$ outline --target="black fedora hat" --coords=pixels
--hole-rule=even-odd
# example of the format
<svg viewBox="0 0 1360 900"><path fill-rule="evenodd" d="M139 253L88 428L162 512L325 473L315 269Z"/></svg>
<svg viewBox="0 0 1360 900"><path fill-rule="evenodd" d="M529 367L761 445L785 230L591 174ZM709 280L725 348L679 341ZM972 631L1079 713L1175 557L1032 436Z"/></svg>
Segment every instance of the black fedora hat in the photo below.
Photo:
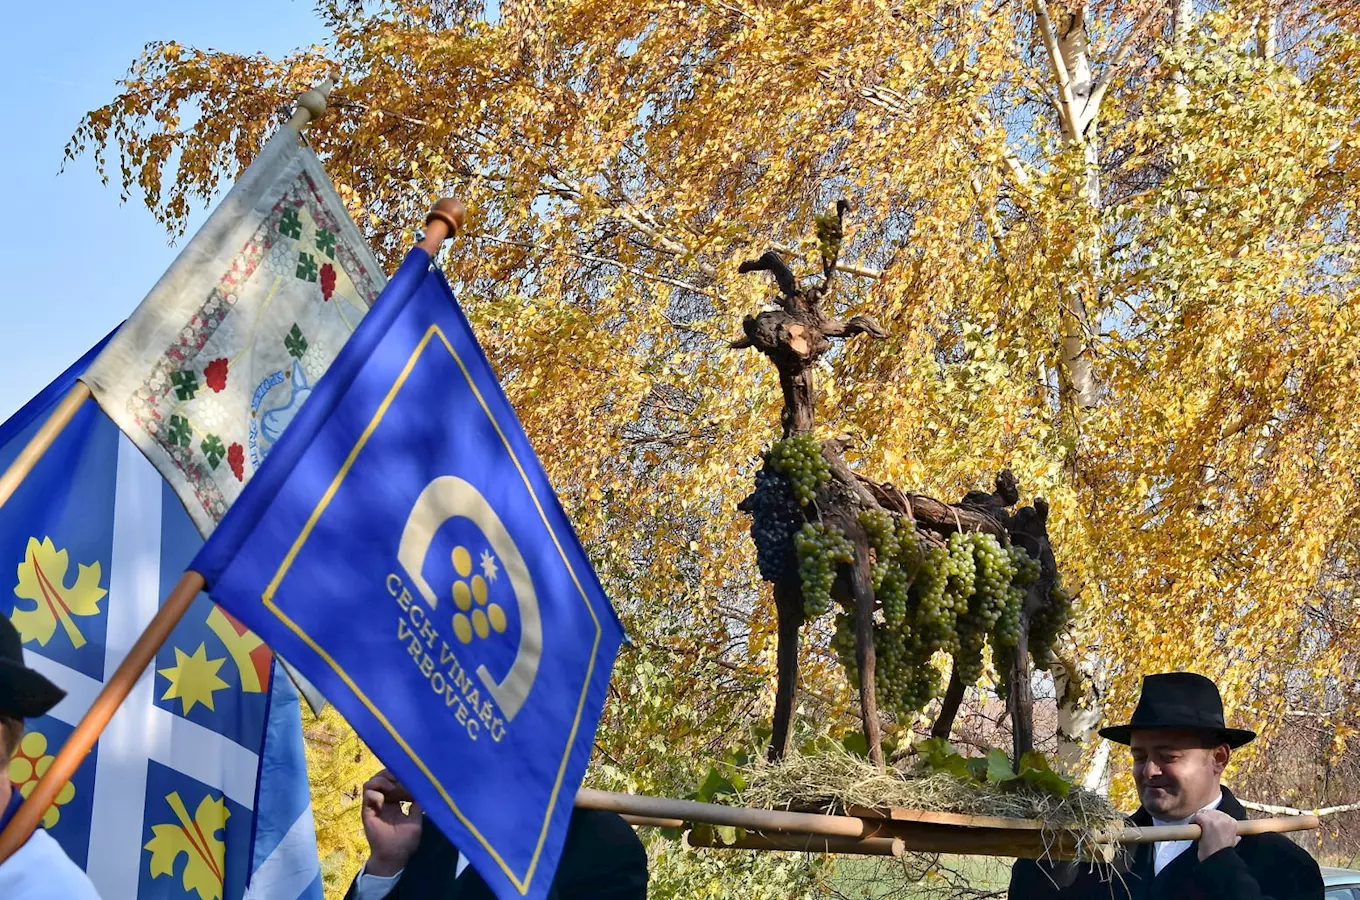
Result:
<svg viewBox="0 0 1360 900"><path fill-rule="evenodd" d="M1129 723L1105 728L1098 731L1101 736L1116 743L1129 745L1133 729L1193 729L1211 732L1235 749L1255 739L1256 733L1246 729L1228 728L1225 723L1222 701L1216 685L1204 676L1187 671L1145 676L1137 706Z"/></svg>
<svg viewBox="0 0 1360 900"><path fill-rule="evenodd" d="M19 633L7 616L0 615L0 717L23 719L35 718L45 714L64 698L65 692L40 673L25 666L23 660L22 643Z"/></svg>

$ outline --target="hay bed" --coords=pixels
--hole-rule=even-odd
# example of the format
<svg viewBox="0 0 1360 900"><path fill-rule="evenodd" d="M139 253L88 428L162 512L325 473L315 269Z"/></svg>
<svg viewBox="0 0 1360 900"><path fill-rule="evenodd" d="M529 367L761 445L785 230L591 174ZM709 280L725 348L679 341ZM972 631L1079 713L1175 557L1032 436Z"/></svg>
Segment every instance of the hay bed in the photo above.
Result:
<svg viewBox="0 0 1360 900"><path fill-rule="evenodd" d="M865 759L839 747L814 755L791 754L778 763L759 762L741 771L747 783L739 795L740 803L749 807L842 814L851 807L896 808L1038 821L1047 829L1075 832L1079 840L1107 827L1122 824L1123 818L1106 797L1074 786L1065 799L1025 783L968 785L950 774L918 771L914 759L903 760L883 771Z"/></svg>

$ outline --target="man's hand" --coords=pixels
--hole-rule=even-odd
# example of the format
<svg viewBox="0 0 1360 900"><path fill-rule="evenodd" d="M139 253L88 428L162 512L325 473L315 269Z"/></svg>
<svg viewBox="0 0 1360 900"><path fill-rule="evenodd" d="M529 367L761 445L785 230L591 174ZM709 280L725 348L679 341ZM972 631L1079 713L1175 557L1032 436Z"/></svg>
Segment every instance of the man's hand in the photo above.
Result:
<svg viewBox="0 0 1360 900"><path fill-rule="evenodd" d="M1229 815L1218 810L1204 810L1195 815L1191 821L1202 828L1202 834L1198 847L1198 858L1202 862L1221 850L1236 846L1242 838L1238 834L1238 822Z"/></svg>
<svg viewBox="0 0 1360 900"><path fill-rule="evenodd" d="M403 813L400 803L410 799L410 795L395 779L389 770L384 769L363 785L362 823L370 848L370 857L364 870L368 874L385 877L395 875L404 869L419 843L422 829L422 813L418 803L411 802L409 812Z"/></svg>

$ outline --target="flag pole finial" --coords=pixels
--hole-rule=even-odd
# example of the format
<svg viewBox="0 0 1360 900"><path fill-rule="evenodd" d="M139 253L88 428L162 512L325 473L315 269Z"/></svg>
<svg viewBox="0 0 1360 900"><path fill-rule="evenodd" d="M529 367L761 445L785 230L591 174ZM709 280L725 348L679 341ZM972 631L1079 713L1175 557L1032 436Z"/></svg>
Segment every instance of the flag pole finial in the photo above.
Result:
<svg viewBox="0 0 1360 900"><path fill-rule="evenodd" d="M297 99L294 112L288 123L291 127L300 130L312 121L320 117L325 111L328 97L334 86L334 77L329 75L324 80L301 95Z"/></svg>
<svg viewBox="0 0 1360 900"><path fill-rule="evenodd" d="M426 233L417 245L432 256L436 253L444 240L455 236L463 230L466 218L466 207L461 201L451 198L443 198L436 202L426 219Z"/></svg>

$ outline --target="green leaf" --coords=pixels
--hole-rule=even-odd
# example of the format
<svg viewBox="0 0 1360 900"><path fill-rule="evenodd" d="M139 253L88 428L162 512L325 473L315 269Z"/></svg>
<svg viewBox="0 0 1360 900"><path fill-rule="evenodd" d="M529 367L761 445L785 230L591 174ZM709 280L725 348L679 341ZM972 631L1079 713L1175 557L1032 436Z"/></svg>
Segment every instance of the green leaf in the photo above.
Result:
<svg viewBox="0 0 1360 900"><path fill-rule="evenodd" d="M717 837L723 844L730 845L736 842L739 837L739 829L733 826L716 825L713 830Z"/></svg>
<svg viewBox="0 0 1360 900"><path fill-rule="evenodd" d="M1059 797L1067 797L1073 785L1061 775L1050 770L1027 768L1022 771L1018 778Z"/></svg>
<svg viewBox="0 0 1360 900"><path fill-rule="evenodd" d="M859 732L851 732L842 739L841 743L844 748L851 753L864 758L868 758L869 754L867 741L864 735Z"/></svg>
<svg viewBox="0 0 1360 900"><path fill-rule="evenodd" d="M715 769L710 769L705 779L698 789L696 798L702 802L707 802L719 795L736 793L730 780L724 777Z"/></svg>
<svg viewBox="0 0 1360 900"><path fill-rule="evenodd" d="M997 783L1002 783L1013 780L1017 777L1005 752L999 749L993 749L986 757L985 777L988 782Z"/></svg>

